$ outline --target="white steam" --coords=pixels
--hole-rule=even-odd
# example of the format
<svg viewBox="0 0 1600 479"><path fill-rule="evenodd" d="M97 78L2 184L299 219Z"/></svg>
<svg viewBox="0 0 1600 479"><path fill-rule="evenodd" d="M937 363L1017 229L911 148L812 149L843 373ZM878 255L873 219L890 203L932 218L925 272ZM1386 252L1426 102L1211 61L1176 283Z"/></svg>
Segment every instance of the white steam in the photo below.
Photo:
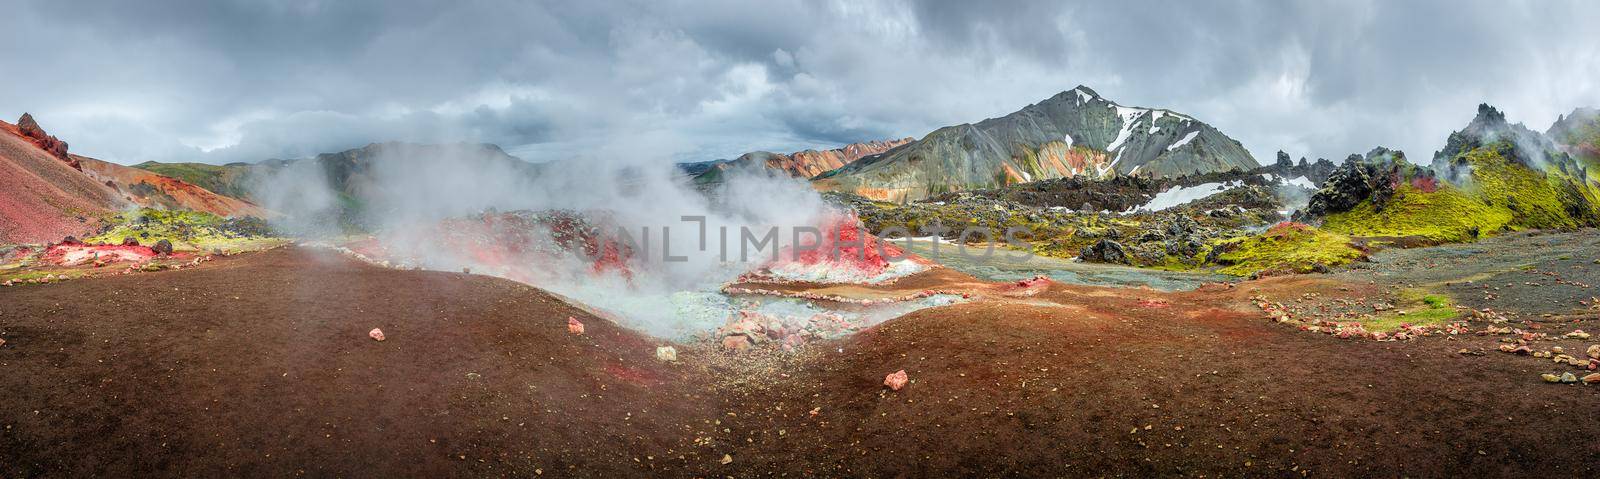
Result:
<svg viewBox="0 0 1600 479"><path fill-rule="evenodd" d="M323 233L341 230L333 213L342 205L360 205L350 216L368 228L385 248L424 268L454 271L464 269L523 280L610 312L627 324L657 334L673 334L717 324L683 324L721 320L684 313L697 308L717 286L773 256L776 248L790 244L797 228L816 227L828 213L823 199L802 180L759 172L733 171L714 196L698 192L668 161L644 156L616 155L533 165L503 154L498 148L466 144L437 146L382 143L363 149L371 158L347 162L345 157L299 160L263 175L256 196L265 206L288 215L281 224L294 233ZM435 227L445 220L465 218L488 211L508 212L518 210L579 212L613 222L640 246L629 263L630 276L610 272L597 275L590 260L572 254L538 264L512 265L519 275L440 238ZM777 227L777 242L758 248L741 240L744 231L761 238ZM343 191L334 191L332 175L348 174ZM701 224L683 217L704 217L704 249Z"/></svg>

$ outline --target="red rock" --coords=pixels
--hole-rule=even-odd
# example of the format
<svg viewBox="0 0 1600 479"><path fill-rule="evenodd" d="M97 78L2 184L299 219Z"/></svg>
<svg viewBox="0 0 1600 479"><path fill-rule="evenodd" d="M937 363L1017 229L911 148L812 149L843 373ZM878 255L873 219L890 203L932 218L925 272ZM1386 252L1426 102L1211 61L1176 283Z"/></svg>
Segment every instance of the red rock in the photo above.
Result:
<svg viewBox="0 0 1600 479"><path fill-rule="evenodd" d="M569 317L567 323L569 332L576 335L580 335L584 333L585 329L584 325L573 317Z"/></svg>
<svg viewBox="0 0 1600 479"><path fill-rule="evenodd" d="M47 134L28 113L24 113L19 119L17 125L18 130L40 148L66 163L70 166L81 171L81 168L77 160L68 155L67 151L68 147L67 143Z"/></svg>
<svg viewBox="0 0 1600 479"><path fill-rule="evenodd" d="M885 376L884 385L889 387L892 391L898 391L904 387L908 381L908 377L905 370L900 370Z"/></svg>
<svg viewBox="0 0 1600 479"><path fill-rule="evenodd" d="M723 347L729 350L736 351L743 351L749 349L752 345L751 341L748 336L740 334L725 336L722 341Z"/></svg>
<svg viewBox="0 0 1600 479"><path fill-rule="evenodd" d="M369 331L369 337L377 341L383 341L386 339L384 333L379 328L375 328Z"/></svg>

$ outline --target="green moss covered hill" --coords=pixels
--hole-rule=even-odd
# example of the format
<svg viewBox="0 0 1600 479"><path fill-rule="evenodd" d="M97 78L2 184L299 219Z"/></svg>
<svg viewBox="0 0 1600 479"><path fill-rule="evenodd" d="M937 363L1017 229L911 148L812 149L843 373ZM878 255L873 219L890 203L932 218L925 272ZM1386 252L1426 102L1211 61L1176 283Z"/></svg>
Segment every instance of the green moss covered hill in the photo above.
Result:
<svg viewBox="0 0 1600 479"><path fill-rule="evenodd" d="M1578 108L1571 113L1560 117L1546 133L1564 152L1569 154L1587 169L1590 180L1600 181L1600 111L1592 108Z"/></svg>
<svg viewBox="0 0 1600 479"><path fill-rule="evenodd" d="M250 165L245 163L232 163L224 165L218 165L199 163L168 163L146 162L134 165L133 167L182 180L222 195L243 199L252 199L249 184L252 172Z"/></svg>
<svg viewBox="0 0 1600 479"><path fill-rule="evenodd" d="M1225 265L1218 272L1240 276L1270 273L1305 273L1323 271L1330 267L1348 263L1364 257L1364 253L1353 246L1349 237L1299 223L1285 222L1274 226L1260 234L1223 241L1216 246L1222 253L1216 257L1215 264Z"/></svg>
<svg viewBox="0 0 1600 479"><path fill-rule="evenodd" d="M1588 166L1546 135L1507 122L1501 111L1481 104L1476 117L1466 128L1451 134L1444 149L1435 154L1431 167L1421 167L1404 160L1403 154L1381 148L1341 166L1312 198L1307 214L1322 221L1322 227L1330 232L1353 236L1438 243L1467 241L1504 231L1528 229L1572 229L1600 225L1600 188Z"/></svg>

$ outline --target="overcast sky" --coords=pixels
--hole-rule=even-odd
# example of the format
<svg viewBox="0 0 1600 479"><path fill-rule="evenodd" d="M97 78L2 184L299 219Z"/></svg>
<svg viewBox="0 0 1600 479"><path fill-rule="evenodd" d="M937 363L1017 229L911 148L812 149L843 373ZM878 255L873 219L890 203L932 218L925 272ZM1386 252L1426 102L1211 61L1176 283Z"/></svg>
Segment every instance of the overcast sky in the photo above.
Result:
<svg viewBox="0 0 1600 479"><path fill-rule="evenodd" d="M1125 105L1169 108L1193 115L1239 140L1265 163L1279 148L1298 156L1337 158L1384 144L1424 161L1486 101L1539 131L1576 106L1600 106L1600 2L1282 2L856 2L760 1L701 2L353 1L93 1L5 0L0 19L0 112L9 120L27 110L78 153L128 164L147 160L226 162L312 155L386 140L491 142L532 161L622 154L662 161L723 158L758 149L778 151L833 147L853 141L922 135L940 126L1000 116L1082 83Z"/></svg>

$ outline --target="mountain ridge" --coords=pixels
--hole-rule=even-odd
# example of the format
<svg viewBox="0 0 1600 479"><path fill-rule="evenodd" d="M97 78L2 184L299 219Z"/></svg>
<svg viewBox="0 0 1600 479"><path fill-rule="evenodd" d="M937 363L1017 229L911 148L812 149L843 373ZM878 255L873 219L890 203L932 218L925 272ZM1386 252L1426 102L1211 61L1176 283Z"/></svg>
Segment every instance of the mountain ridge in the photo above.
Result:
<svg viewBox="0 0 1600 479"><path fill-rule="evenodd" d="M1247 170L1260 165L1241 144L1213 127L1190 116L1166 108L1125 107L1100 95L1089 87L1080 85L1001 117L943 127L893 151L867 157L814 178L814 186L821 190L853 193L878 200L903 201L922 199L941 193L993 187L1060 177L1087 176L1097 178L1142 174L1158 178L1230 170Z"/></svg>
<svg viewBox="0 0 1600 479"><path fill-rule="evenodd" d="M734 159L705 162L678 164L679 168L690 174L694 183L698 185L716 184L725 181L725 173L740 169L762 167L779 172L791 177L809 179L842 167L866 157L883 153L914 141L910 136L901 139L875 140L848 144L837 148L824 150L808 149L786 154L761 150L745 153Z"/></svg>

